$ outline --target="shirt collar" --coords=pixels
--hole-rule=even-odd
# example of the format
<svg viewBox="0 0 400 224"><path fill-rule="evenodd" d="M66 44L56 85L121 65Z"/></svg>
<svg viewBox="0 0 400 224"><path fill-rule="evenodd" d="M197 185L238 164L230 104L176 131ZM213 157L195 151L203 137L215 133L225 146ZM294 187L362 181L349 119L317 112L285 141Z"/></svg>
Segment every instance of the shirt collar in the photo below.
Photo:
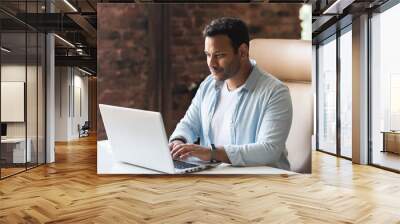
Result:
<svg viewBox="0 0 400 224"><path fill-rule="evenodd" d="M215 90L221 89L223 87L224 81L219 80L215 80L214 78L214 84Z"/></svg>
<svg viewBox="0 0 400 224"><path fill-rule="evenodd" d="M246 81L242 90L242 91L245 90L251 91L254 90L255 87L257 82L258 77L260 73L260 72L256 64L256 61L254 59L250 59L250 60L252 67L250 74Z"/></svg>

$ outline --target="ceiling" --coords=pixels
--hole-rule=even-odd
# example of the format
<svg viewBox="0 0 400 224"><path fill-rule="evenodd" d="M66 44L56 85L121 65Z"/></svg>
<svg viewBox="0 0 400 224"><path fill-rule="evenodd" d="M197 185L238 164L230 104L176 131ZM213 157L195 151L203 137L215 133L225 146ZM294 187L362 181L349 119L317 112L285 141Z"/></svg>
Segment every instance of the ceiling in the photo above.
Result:
<svg viewBox="0 0 400 224"><path fill-rule="evenodd" d="M317 43L350 24L351 24L353 17L357 17L361 14L366 13L372 11L388 1L389 0L311 0L310 2L312 5L313 14L312 19L312 26L313 44Z"/></svg>
<svg viewBox="0 0 400 224"><path fill-rule="evenodd" d="M25 40L20 33L25 31L25 29L42 32L55 32L60 38L55 38L56 50L56 65L65 65L86 67L87 69L96 73L97 61L96 63L97 45L97 14L96 7L97 3L113 3L132 2L141 3L152 2L156 3L177 2L217 2L214 0L187 0L183 1L177 0L69 0L47 0L47 6L45 0L0 0L0 19L2 32L10 33L2 36L6 39L2 42L4 46L8 41L10 47L15 48L15 52L24 50ZM312 4L313 11L312 30L314 38L320 36L340 20L347 16L353 16L380 6L388 0L275 0L266 1L260 0L249 1L237 0L230 0L230 2L257 2L284 3L303 2ZM29 52L34 45L30 43L27 51ZM218 2L228 2L225 0L221 0ZM61 39L66 40L72 44L67 43Z"/></svg>
<svg viewBox="0 0 400 224"><path fill-rule="evenodd" d="M155 3L188 2L228 2L224 0L140 0L47 0L47 7L46 0L0 0L0 20L3 37L2 45L7 47L13 49L12 53L16 58L21 57L27 53L29 58L30 53L35 53L36 47L33 43L28 45L27 51L25 48L25 31L40 32L54 32L59 36L55 38L55 43L56 65L65 66L78 66L96 74L97 62L97 14L96 7L97 3L125 3L129 2L138 3L147 3L151 2ZM229 0L229 2L259 2L282 3L312 3L312 0L271 0L267 1L263 0ZM70 43L67 43L61 39L63 39Z"/></svg>
<svg viewBox="0 0 400 224"><path fill-rule="evenodd" d="M78 66L95 74L97 65L96 58L96 37L97 15L96 8L97 0L71 0L67 1L61 0L49 0L46 8L46 1L28 0L0 0L0 18L2 34L2 45L11 51L2 59L14 62L22 61L26 57L29 59L35 57L37 51L43 49L43 44L39 44L38 48L36 33L53 32L58 35L55 40L56 65L71 66ZM69 44L62 40L67 40Z"/></svg>

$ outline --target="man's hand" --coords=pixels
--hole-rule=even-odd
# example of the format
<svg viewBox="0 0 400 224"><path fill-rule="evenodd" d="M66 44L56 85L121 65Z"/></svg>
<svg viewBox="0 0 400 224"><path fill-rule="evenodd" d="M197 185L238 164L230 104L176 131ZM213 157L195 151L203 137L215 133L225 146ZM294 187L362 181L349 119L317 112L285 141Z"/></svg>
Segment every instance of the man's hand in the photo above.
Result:
<svg viewBox="0 0 400 224"><path fill-rule="evenodd" d="M204 161L209 161L211 157L211 153L210 148L208 148L195 144L185 144L181 143L174 146L171 151L171 156L172 154L173 159L178 159L182 160L185 159L190 156L194 156Z"/></svg>
<svg viewBox="0 0 400 224"><path fill-rule="evenodd" d="M172 151L174 147L175 147L181 144L184 144L184 142L179 140L175 140L171 142L170 141L169 145L168 145L170 150Z"/></svg>

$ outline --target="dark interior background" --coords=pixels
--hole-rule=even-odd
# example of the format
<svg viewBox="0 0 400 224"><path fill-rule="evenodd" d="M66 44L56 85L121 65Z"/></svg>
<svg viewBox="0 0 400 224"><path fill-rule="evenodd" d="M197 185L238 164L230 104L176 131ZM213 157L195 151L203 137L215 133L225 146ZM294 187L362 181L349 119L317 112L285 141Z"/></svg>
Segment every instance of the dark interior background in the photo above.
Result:
<svg viewBox="0 0 400 224"><path fill-rule="evenodd" d="M145 4L123 3L105 3L97 5L98 51L98 87L97 91L98 103L142 109L158 111L162 113L168 136L172 133L178 121L182 118L192 99L199 83L209 74L204 53L204 40L202 36L202 30L212 19L224 16L238 17L245 21L249 28L251 39L258 38L269 38L300 39L301 33L299 10L302 4L267 4L263 3L243 4ZM106 138L100 114L98 112L98 130L97 135L99 140Z"/></svg>

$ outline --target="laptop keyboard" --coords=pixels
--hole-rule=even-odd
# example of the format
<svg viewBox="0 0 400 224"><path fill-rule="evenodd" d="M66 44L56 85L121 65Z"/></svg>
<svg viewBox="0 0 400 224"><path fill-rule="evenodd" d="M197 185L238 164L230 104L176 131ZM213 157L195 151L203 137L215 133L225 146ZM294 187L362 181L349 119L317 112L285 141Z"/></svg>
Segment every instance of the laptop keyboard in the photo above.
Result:
<svg viewBox="0 0 400 224"><path fill-rule="evenodd" d="M174 160L173 159L174 166L175 168L180 169L184 169L191 168L199 166L198 165L187 163L182 161Z"/></svg>

